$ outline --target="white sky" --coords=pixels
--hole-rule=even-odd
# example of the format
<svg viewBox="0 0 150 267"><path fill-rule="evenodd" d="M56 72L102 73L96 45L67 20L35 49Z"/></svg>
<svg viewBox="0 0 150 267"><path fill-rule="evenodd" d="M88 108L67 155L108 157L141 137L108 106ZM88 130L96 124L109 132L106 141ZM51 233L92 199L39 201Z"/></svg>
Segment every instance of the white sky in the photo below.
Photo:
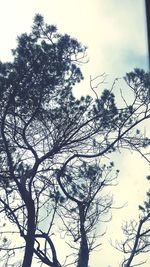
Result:
<svg viewBox="0 0 150 267"><path fill-rule="evenodd" d="M35 13L41 13L47 23L57 25L58 29L61 33L67 33L76 38L84 44L88 46L88 56L90 60L88 64L83 66L83 72L86 80L76 90L76 94L89 92L89 76L92 75L93 77L104 72L109 74L108 80L112 80L116 77L122 76L128 71L133 70L134 66L147 69L147 42L146 37L145 14L144 0L58 0L0 0L0 34L1 38L0 47L0 60L6 61L11 59L10 49L15 48L16 44L16 36L26 31L30 30ZM118 169L121 169L120 178L120 184L114 189L116 205L121 205L128 201L130 205L123 210L114 212L113 219L108 229L107 239L105 238L103 250L93 254L90 267L107 267L109 266L114 267L119 266L118 261L117 252L109 246L108 240L117 238L120 234L119 230L122 221L127 219L134 214L136 216L138 204L145 196L145 192L148 185L145 176L149 174L149 166L137 155L132 155L126 152L123 156L119 156L120 160L116 164ZM150 266L150 262L144 265L146 267Z"/></svg>

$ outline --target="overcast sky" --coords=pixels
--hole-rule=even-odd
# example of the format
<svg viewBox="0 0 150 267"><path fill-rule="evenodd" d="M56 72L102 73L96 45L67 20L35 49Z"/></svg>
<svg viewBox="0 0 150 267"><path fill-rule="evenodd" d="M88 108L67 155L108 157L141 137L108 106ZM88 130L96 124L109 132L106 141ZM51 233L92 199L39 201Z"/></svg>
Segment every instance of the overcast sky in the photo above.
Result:
<svg viewBox="0 0 150 267"><path fill-rule="evenodd" d="M89 63L83 66L83 72L86 79L77 90L84 93L89 91L89 78L91 74L93 77L104 72L108 74L108 80L112 80L116 77L124 76L125 73L136 67L148 69L147 52L147 47L144 0L64 0L0 0L0 34L1 38L0 47L0 60L7 61L12 59L10 50L16 46L16 37L22 33L30 30L35 13L41 13L47 23L57 25L59 32L69 34L77 39L88 47L88 51ZM147 165L139 155L134 156L126 152L116 164L118 169L121 169L120 178L120 183L116 189L114 189L116 205L122 204L128 201L130 205L126 207L123 211L114 211L112 223L108 228L107 238L113 238L120 236L119 228L121 227L121 221L133 217L133 213L136 217L139 202L144 198L147 185L145 176L149 174L149 169ZM108 239L104 240L104 248L98 252L93 254L90 267L107 267L109 266L114 267L118 266L118 259L116 251L112 249L109 245ZM150 263L147 263L146 267L150 266Z"/></svg>

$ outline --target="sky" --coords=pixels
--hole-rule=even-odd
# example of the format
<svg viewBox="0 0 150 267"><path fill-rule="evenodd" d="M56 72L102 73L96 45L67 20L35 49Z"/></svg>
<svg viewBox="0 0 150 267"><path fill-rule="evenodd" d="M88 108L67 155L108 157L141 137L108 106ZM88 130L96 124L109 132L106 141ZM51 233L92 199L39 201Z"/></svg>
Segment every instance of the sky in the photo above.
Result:
<svg viewBox="0 0 150 267"><path fill-rule="evenodd" d="M89 62L83 65L82 69L85 79L75 90L75 96L82 94L91 93L89 84L90 76L94 77L103 73L107 73L107 80L105 85L101 85L98 90L98 94L107 86L113 82L114 78L124 76L126 72L132 71L136 66L148 70L147 49L146 26L144 0L75 0L17 0L0 0L0 34L1 38L0 47L0 61L7 61L12 60L11 51L16 45L16 37L22 33L30 31L34 15L38 13L42 14L47 23L57 25L59 32L69 34L73 37L77 38L82 44L88 47L87 51ZM121 223L125 220L137 216L139 202L143 201L148 185L145 178L149 173L149 167L139 155L134 155L129 152L123 152L125 153L116 157L116 168L121 169L119 180L119 185L113 189L114 195L114 199L116 206L124 204L128 201L128 205L123 209L113 211L112 221L108 228L104 243L103 249L93 254L90 263L90 267L109 267L107 266L115 267L120 265L118 263L120 255L109 245L109 240L121 237ZM146 267L150 266L150 262L144 265Z"/></svg>

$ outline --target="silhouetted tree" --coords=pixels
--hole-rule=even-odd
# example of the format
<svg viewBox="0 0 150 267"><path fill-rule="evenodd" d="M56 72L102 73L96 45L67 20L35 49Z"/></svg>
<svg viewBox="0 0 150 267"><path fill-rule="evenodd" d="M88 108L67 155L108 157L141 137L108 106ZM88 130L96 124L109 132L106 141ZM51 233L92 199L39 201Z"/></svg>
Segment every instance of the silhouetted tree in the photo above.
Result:
<svg viewBox="0 0 150 267"><path fill-rule="evenodd" d="M139 215L139 220L133 220L129 222L126 222L122 227L123 232L125 236L125 241L119 242L117 242L116 247L119 250L124 253L124 260L121 265L122 266L124 267L139 266L146 263L146 260L142 260L141 258L141 254L149 253L150 249L150 193L148 190L147 195L147 199L144 203L144 205L139 205L140 214Z"/></svg>
<svg viewBox="0 0 150 267"><path fill-rule="evenodd" d="M110 219L110 214L108 217L108 212L111 207L112 203L112 196L104 191L108 186L115 185L116 181L115 177L116 178L118 174L118 170L113 174L113 162L110 162L109 167L101 163L94 160L92 163L83 161L77 166L73 164L68 165L62 178L62 180L58 180L58 183L62 192L65 197L59 205L57 212L63 223L65 229L61 228L61 231L65 230L65 234L71 237L70 247L75 250L74 254L76 254L76 261L78 267L88 266L89 255L93 249L94 249L100 245L95 243L100 235L97 234L97 226L98 222L102 219L106 221ZM105 233L101 233L102 236Z"/></svg>
<svg viewBox="0 0 150 267"><path fill-rule="evenodd" d="M83 96L79 99L75 98L72 91L73 86L84 78L78 66L85 57L86 48L68 35L60 35L55 26L50 26L44 23L42 16L36 15L31 33L21 35L18 39L17 49L13 50L14 59L13 63L0 63L0 177L1 195L0 200L1 212L17 229L24 242L15 247L11 247L7 239L4 240L5 246L0 249L10 251L12 257L17 249L25 251L21 267L30 267L34 255L43 263L49 266L58 267L62 266L59 262L51 234L57 213L62 217L62 212L68 213L70 220L70 214L75 205L77 217L74 230L71 226L65 229L74 235L78 230L77 239L80 243L78 252L77 266L87 266L92 242L88 234L93 230L101 215L111 207L111 199L101 196L101 190L110 183L105 176L104 166L91 165L89 161L99 158L103 159L109 154L122 147L129 148L138 151L148 160L144 154L143 150L150 142L136 127L150 117L149 102L149 75L138 69L127 75L125 79L132 94L131 104L127 104L122 94L124 106L117 108L112 90L105 89L101 96L96 95L96 100L89 96ZM42 231L42 220L49 224L47 231ZM66 206L68 202L70 209L63 209L63 200ZM6 265L10 265L9 256ZM86 254L83 260L83 254L86 250Z"/></svg>

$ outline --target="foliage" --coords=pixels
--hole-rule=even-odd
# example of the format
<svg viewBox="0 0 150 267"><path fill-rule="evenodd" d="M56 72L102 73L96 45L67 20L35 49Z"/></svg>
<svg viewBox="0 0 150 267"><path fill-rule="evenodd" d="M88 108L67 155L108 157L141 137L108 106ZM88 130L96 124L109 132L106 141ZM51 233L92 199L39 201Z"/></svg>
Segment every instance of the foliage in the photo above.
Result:
<svg viewBox="0 0 150 267"><path fill-rule="evenodd" d="M143 149L149 145L149 140L137 128L140 123L150 118L149 95L149 75L140 70L136 70L126 76L126 81L133 94L133 100L129 105L124 99L124 107L118 108L115 102L115 97L112 90L105 89L101 95L95 99L90 96L83 96L78 99L73 96L72 88L83 79L79 66L85 57L86 49L76 40L67 35L58 34L56 27L45 24L41 15L36 15L34 21L31 34L22 34L18 39L17 48L13 50L14 59L12 63L0 63L0 179L1 195L0 200L1 212L13 226L19 234L21 238L19 247L8 242L6 250L12 252L11 256L18 251L24 251L22 267L30 267L36 256L42 264L54 267L64 266L59 262L52 234L59 220L63 220L63 230L77 242L77 252L73 260L73 264L79 267L88 267L89 254L94 247L97 235L96 228L97 223L103 218L108 219L107 214L112 205L112 198L105 193L106 186L113 185L118 172L113 171L113 162L105 164L104 162L107 155L121 148L129 148L139 152L148 160ZM42 224L48 225L46 230L42 231ZM8 256L7 266L11 265L11 260ZM2 232L9 234L6 226ZM2 245L0 251L4 251Z"/></svg>

